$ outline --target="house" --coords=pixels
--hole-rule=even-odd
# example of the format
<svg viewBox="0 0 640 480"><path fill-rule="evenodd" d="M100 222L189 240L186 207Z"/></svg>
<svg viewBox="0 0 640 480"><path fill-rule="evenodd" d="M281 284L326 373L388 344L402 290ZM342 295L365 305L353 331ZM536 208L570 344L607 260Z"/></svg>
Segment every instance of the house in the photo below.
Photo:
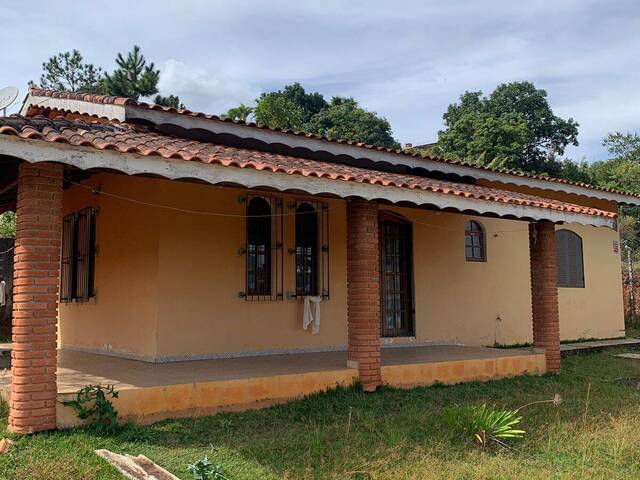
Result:
<svg viewBox="0 0 640 480"><path fill-rule="evenodd" d="M10 399L9 429L23 433L74 425L74 418L56 399L66 398L86 383L114 383L121 393L116 405L122 417L141 421L267 404L358 380L366 392L385 384L405 387L560 371L560 340L625 336L616 215L619 204L640 205L638 196L556 179L480 167L301 133L277 130L190 111L150 105L124 98L30 89L19 115L0 118L0 210L16 209L17 231L14 261L12 377L2 393ZM489 346L533 343L533 348L496 349Z"/></svg>

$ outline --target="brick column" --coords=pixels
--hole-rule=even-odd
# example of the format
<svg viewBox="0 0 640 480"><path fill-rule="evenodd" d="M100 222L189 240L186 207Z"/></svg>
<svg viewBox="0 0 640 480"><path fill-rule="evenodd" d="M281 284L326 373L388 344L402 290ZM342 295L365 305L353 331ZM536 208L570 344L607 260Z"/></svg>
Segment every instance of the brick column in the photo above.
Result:
<svg viewBox="0 0 640 480"><path fill-rule="evenodd" d="M374 202L350 198L347 202L347 277L348 297L347 301L348 317L348 361L351 366L357 365L360 381L365 392L373 392L381 383L380 342L380 284L379 267L378 212L377 204Z"/></svg>
<svg viewBox="0 0 640 480"><path fill-rule="evenodd" d="M17 218L14 260L14 271L11 398L9 414L9 430L18 433L29 433L56 428L56 353L57 295L59 283L62 217L62 165L45 163L31 164L25 162L20 165L18 175Z"/></svg>
<svg viewBox="0 0 640 480"><path fill-rule="evenodd" d="M530 264L531 274L532 304L533 327L534 347L545 348L547 372L560 372L560 343L556 253L554 223L547 221L540 221L529 225Z"/></svg>

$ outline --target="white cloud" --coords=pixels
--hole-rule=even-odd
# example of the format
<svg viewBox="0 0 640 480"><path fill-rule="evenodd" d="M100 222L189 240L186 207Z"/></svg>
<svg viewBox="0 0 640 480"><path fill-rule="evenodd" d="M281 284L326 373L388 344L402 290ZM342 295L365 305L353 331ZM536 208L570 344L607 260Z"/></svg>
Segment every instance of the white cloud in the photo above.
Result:
<svg viewBox="0 0 640 480"><path fill-rule="evenodd" d="M161 94L177 94L190 109L220 114L240 102L249 103L262 91L278 88L298 80L309 90L356 97L365 107L388 117L400 142L415 142L434 140L446 107L465 91L482 89L487 94L499 83L516 80L530 80L547 91L554 111L564 117L574 117L580 124L580 147L567 151L576 157L601 158L604 153L599 141L612 129L640 131L640 117L636 111L640 101L640 69L637 53L640 49L640 3L636 0L599 1L595 0L532 0L524 3L507 0L443 2L439 0L369 0L306 2L295 0L252 0L160 2L153 0L112 0L108 9L97 9L92 3L59 0L54 4L43 2L35 11L29 2L19 2L0 13L0 43L11 46L0 58L0 85L14 84L24 88L29 79L38 79L41 61L58 52L78 48L88 61L111 69L116 52L127 52L133 44L139 44L147 58L161 68ZM59 11L74 11L73 15L60 17ZM41 18L56 18L56 22L41 22Z"/></svg>
<svg viewBox="0 0 640 480"><path fill-rule="evenodd" d="M161 94L165 95L174 94L179 96L182 102L190 109L216 114L223 113L230 108L236 106L240 103L250 104L255 99L259 92L258 88L249 84L245 79L235 78L226 75L224 71L212 72L200 67L194 67L174 59L169 59L162 65L159 86Z"/></svg>

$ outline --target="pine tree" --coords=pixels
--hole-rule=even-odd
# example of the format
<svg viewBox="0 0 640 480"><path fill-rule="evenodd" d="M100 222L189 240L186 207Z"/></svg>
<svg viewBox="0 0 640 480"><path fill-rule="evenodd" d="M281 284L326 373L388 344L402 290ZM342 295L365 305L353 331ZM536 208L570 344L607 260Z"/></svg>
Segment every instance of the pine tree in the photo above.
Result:
<svg viewBox="0 0 640 480"><path fill-rule="evenodd" d="M128 53L126 58L119 52L116 59L117 68L110 74L105 74L103 81L103 89L107 94L112 95L128 97L137 100L142 96L144 97L154 95L158 93L158 84L160 71L156 70L153 61L148 66L139 46L134 46L132 51Z"/></svg>

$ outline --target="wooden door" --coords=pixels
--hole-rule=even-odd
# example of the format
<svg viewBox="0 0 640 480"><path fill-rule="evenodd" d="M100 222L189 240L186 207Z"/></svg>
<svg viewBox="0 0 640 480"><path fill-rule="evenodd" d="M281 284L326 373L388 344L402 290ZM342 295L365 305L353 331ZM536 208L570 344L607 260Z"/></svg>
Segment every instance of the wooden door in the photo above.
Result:
<svg viewBox="0 0 640 480"><path fill-rule="evenodd" d="M381 322L382 326L381 335L386 337L414 336L412 270L412 229L410 223L399 219L381 217L380 221L381 297Z"/></svg>

